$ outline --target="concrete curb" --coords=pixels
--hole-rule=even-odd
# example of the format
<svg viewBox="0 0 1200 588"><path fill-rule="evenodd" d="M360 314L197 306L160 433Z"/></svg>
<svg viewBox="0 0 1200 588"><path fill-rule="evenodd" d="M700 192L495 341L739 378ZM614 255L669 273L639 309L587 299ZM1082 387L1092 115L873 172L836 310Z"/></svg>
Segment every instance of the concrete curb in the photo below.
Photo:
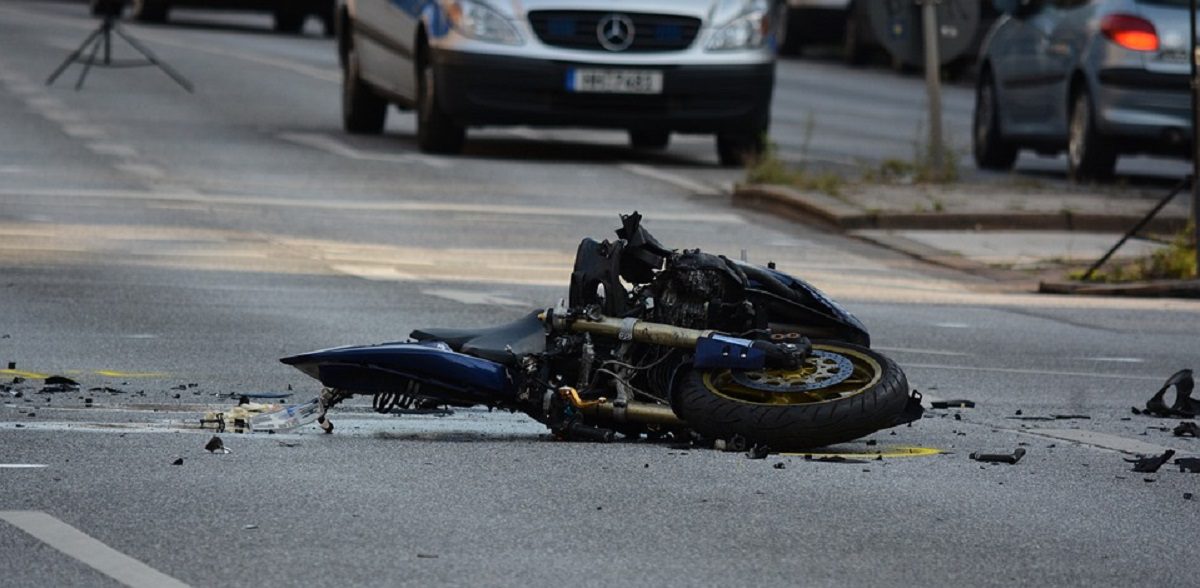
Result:
<svg viewBox="0 0 1200 588"><path fill-rule="evenodd" d="M823 194L800 191L784 185L736 185L732 197L733 204L773 213L790 219L809 222L816 220L845 231L861 229L911 230L1050 230L1123 233L1143 218L1136 215L1062 212L1054 213L1007 212L958 213L954 212L910 213L864 211L846 202ZM1186 226L1187 219L1174 217L1160 217L1152 220L1144 230L1160 232L1178 232Z"/></svg>
<svg viewBox="0 0 1200 588"><path fill-rule="evenodd" d="M1075 282L1041 282L1038 289L1038 293L1057 294L1120 296L1155 297L1200 298L1200 280L1190 280L1188 281L1157 281L1122 284L1102 284Z"/></svg>

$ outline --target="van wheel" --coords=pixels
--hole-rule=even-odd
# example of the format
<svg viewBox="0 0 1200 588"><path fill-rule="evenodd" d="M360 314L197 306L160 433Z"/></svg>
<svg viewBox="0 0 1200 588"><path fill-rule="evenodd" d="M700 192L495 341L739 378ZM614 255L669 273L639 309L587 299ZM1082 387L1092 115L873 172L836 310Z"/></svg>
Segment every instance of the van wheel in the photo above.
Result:
<svg viewBox="0 0 1200 588"><path fill-rule="evenodd" d="M651 150L660 150L664 149L669 145L670 139L670 131L655 131L635 130L629 132L630 142L631 146L636 149Z"/></svg>
<svg viewBox="0 0 1200 588"><path fill-rule="evenodd" d="M717 134L716 143L720 164L726 167L740 167L749 165L758 160L766 148L766 130L755 133L727 133Z"/></svg>
<svg viewBox="0 0 1200 588"><path fill-rule="evenodd" d="M417 109L417 143L421 151L432 153L451 154L460 153L465 142L466 132L464 127L455 123L440 107L440 95L433 65L428 58L428 51L426 47L420 60L418 84Z"/></svg>
<svg viewBox="0 0 1200 588"><path fill-rule="evenodd" d="M1074 96L1070 117L1068 139L1068 158L1069 174L1073 181L1077 182L1096 179L1107 179L1113 176L1118 155L1112 143L1100 133L1095 124L1094 106L1087 89L1080 89Z"/></svg>
<svg viewBox="0 0 1200 588"><path fill-rule="evenodd" d="M142 22L161 23L166 21L169 10L169 6L166 2L159 0L133 0L130 14L133 19Z"/></svg>
<svg viewBox="0 0 1200 588"><path fill-rule="evenodd" d="M1018 148L1003 139L1000 132L998 104L994 79L991 71L986 71L977 87L975 111L973 121L973 155L978 167L991 170L1011 170L1018 156Z"/></svg>
<svg viewBox="0 0 1200 588"><path fill-rule="evenodd" d="M342 110L344 131L354 134L365 134L376 135L383 132L386 120L388 102L377 95L369 85L361 79L359 58L352 43L345 52L342 85ZM351 31L345 31L348 36Z"/></svg>
<svg viewBox="0 0 1200 588"><path fill-rule="evenodd" d="M287 34L297 34L301 32L305 21L307 17L307 13L292 8L278 9L274 14L274 31Z"/></svg>

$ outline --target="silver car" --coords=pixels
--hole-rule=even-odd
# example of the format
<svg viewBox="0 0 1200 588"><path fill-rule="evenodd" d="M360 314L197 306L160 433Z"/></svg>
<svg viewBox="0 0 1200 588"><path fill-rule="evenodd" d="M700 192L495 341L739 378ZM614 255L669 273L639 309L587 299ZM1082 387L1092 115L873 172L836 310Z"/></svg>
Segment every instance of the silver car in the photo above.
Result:
<svg viewBox="0 0 1200 588"><path fill-rule="evenodd" d="M1028 148L1050 156L1066 149L1070 175L1077 180L1111 177L1119 155L1138 153L1188 156L1193 135L1189 78L1190 0L996 0L997 7L1005 13L986 38L981 56L973 130L973 155L980 168L1003 170L1013 167L1019 149Z"/></svg>
<svg viewBox="0 0 1200 588"><path fill-rule="evenodd" d="M612 128L627 130L635 148L666 148L671 132L715 134L721 163L739 164L762 149L773 88L776 22L782 4L767 0L624 0L617 5L607 0L341 0L337 12L338 45L343 71L343 122L350 133L381 133L389 104L416 111L418 147L427 152L454 153L462 149L468 127L491 125L526 125Z"/></svg>

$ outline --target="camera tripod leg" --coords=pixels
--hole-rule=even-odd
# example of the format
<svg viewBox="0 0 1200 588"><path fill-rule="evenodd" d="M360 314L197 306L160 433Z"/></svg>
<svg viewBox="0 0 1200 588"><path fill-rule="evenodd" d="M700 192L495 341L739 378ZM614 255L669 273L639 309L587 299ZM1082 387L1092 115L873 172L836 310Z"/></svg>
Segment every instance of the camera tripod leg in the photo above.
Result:
<svg viewBox="0 0 1200 588"><path fill-rule="evenodd" d="M193 91L193 87L189 81L164 62L159 61L154 53L134 38L126 34L118 25L112 29L127 42L131 46L140 53L152 64L156 66L183 88L191 94Z"/></svg>
<svg viewBox="0 0 1200 588"><path fill-rule="evenodd" d="M101 38L96 40L90 52L87 60L83 62L83 67L74 89L77 91L81 89L88 74L95 61L101 45L105 44L105 38Z"/></svg>
<svg viewBox="0 0 1200 588"><path fill-rule="evenodd" d="M44 85L52 85L62 72L73 63L75 63L88 45L95 41L102 32L102 29L97 29L91 33L77 49L66 58L48 78Z"/></svg>

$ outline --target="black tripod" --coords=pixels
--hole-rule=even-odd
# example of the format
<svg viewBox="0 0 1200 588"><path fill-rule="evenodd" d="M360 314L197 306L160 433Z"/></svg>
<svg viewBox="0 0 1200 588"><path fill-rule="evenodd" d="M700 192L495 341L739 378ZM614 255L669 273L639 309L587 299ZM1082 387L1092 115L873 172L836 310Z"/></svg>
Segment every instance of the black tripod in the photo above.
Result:
<svg viewBox="0 0 1200 588"><path fill-rule="evenodd" d="M77 49L62 62L46 81L46 85L51 85L67 67L74 63L83 63L83 69L75 86L76 91L81 89L91 66L112 67L133 67L153 65L160 69L188 92L194 92L191 83L168 65L162 62L148 49L122 29L117 21L119 10L105 12L100 27L93 31ZM146 60L124 61L112 59L112 37L114 33L124 39L127 43L144 56ZM101 49L103 54L101 59L97 59ZM83 58L85 51L88 57Z"/></svg>

